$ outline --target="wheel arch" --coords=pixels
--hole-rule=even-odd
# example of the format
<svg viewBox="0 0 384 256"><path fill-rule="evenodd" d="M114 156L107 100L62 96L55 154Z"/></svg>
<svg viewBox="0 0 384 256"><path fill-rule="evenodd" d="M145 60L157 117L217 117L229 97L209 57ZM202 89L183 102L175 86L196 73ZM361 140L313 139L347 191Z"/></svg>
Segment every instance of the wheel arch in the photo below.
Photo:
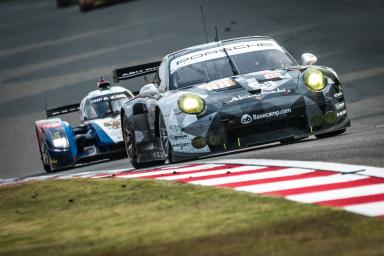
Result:
<svg viewBox="0 0 384 256"><path fill-rule="evenodd" d="M155 131L155 135L157 138L160 137L159 127L158 123L159 125L159 119L161 112L160 108L158 107L160 106L156 106L155 111L155 118L154 123L155 121L154 125Z"/></svg>

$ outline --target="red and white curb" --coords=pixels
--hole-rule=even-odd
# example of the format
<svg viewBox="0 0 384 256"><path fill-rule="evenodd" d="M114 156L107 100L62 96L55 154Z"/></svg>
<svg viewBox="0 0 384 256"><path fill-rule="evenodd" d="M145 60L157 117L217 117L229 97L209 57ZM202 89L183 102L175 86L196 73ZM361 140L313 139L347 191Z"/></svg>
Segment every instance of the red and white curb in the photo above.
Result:
<svg viewBox="0 0 384 256"><path fill-rule="evenodd" d="M266 195L278 196L301 203L308 203L325 206L337 207L355 213L384 219L384 168L320 162L286 161L278 160L265 160L223 160L206 163L198 163L179 165L173 165L143 170L124 169L103 171L87 172L72 174L63 174L47 175L16 180L0 180L0 185L35 180L81 178L101 178L112 177L134 179L152 179L174 181L204 186L211 186L232 188L236 190Z"/></svg>

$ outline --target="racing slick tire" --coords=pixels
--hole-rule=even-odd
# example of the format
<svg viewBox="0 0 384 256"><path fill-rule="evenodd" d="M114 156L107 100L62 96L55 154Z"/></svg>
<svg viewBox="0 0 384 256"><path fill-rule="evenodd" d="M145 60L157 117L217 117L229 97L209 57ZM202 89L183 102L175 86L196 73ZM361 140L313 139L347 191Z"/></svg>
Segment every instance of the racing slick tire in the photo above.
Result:
<svg viewBox="0 0 384 256"><path fill-rule="evenodd" d="M137 160L137 153L136 144L134 138L129 130L128 125L128 120L126 116L122 116L122 130L124 143L126 150L127 155L129 160L131 164L135 169L139 169L145 166L145 163L138 163Z"/></svg>
<svg viewBox="0 0 384 256"><path fill-rule="evenodd" d="M39 148L42 150L41 153L41 157L43 166L45 171L47 172L51 172L53 171L51 165L49 155L50 154L46 151L44 146L42 146ZM41 149L41 147L42 147L44 148Z"/></svg>
<svg viewBox="0 0 384 256"><path fill-rule="evenodd" d="M162 150L165 158L165 163L173 163L174 161L172 154L172 147L170 143L167 130L163 116L160 112L159 115L158 121L159 120L158 126L160 145Z"/></svg>
<svg viewBox="0 0 384 256"><path fill-rule="evenodd" d="M39 148L40 158L42 162L44 169L47 172L51 172L51 168L49 163L50 162L46 163L45 163L44 159L48 159L49 162L49 158L49 156L48 158L46 154L45 151L43 156L44 146L44 144L42 143L43 144L39 144ZM36 127L36 133L38 139L38 131Z"/></svg>
<svg viewBox="0 0 384 256"><path fill-rule="evenodd" d="M345 132L346 131L345 127L344 129L333 131L328 133L320 134L315 135L317 139L320 139L327 138L339 135Z"/></svg>

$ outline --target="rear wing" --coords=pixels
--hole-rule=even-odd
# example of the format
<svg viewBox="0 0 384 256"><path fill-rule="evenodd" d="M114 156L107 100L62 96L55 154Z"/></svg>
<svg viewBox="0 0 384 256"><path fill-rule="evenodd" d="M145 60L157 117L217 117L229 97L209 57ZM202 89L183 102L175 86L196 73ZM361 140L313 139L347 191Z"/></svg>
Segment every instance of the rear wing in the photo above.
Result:
<svg viewBox="0 0 384 256"><path fill-rule="evenodd" d="M47 109L47 107L45 103L44 105L45 109L47 118L55 116L57 116L70 113L79 111L80 107L80 104L78 103L76 104L74 104L60 107L51 109Z"/></svg>
<svg viewBox="0 0 384 256"><path fill-rule="evenodd" d="M112 72L113 82L115 83L119 83L119 81L124 80L130 79L148 74L157 72L159 68L161 61L155 61L157 62L153 62L139 65L135 66L127 67L113 70Z"/></svg>

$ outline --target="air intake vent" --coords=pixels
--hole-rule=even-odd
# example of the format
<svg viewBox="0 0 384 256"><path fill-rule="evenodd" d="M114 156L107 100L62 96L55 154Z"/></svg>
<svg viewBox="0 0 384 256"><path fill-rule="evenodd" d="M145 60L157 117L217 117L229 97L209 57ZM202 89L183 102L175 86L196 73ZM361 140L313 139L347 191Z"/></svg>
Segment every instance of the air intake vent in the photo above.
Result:
<svg viewBox="0 0 384 256"><path fill-rule="evenodd" d="M262 90L260 89L255 89L253 90L249 90L248 92L252 94L260 94Z"/></svg>

